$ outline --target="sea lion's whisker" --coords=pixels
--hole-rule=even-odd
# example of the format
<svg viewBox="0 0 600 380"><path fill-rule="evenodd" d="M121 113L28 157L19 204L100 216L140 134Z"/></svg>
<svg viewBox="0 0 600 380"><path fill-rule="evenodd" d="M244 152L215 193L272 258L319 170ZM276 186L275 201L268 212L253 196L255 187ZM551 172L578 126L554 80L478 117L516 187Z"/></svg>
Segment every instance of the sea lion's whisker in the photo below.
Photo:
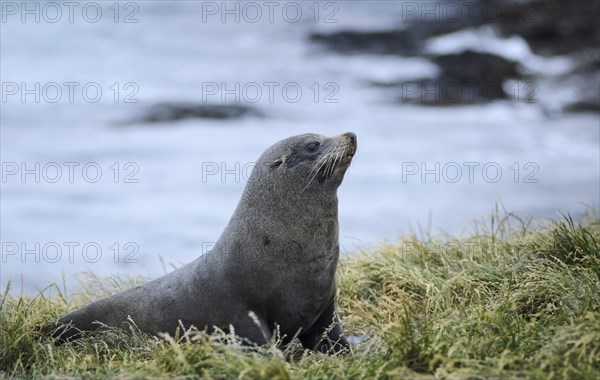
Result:
<svg viewBox="0 0 600 380"><path fill-rule="evenodd" d="M319 171L322 166L322 163L324 163L330 155L330 153L327 153L327 154L319 158L309 173L309 178L313 171L315 171L319 166ZM318 170L317 171L318 173Z"/></svg>
<svg viewBox="0 0 600 380"><path fill-rule="evenodd" d="M329 178L333 170L335 158L335 154L334 156L332 156L328 162L327 169L326 167L325 174L326 178Z"/></svg>
<svg viewBox="0 0 600 380"><path fill-rule="evenodd" d="M323 166L328 162L328 157L331 155L328 153L317 161L317 162L314 166L309 173L309 177L314 170L314 173L310 179L309 180L307 184L302 190L302 193L309 186L316 177L320 171Z"/></svg>
<svg viewBox="0 0 600 380"><path fill-rule="evenodd" d="M335 168L336 163L338 155L338 152L337 147L336 147L331 158L328 166L327 175L328 177L332 175Z"/></svg>
<svg viewBox="0 0 600 380"><path fill-rule="evenodd" d="M325 178L329 178L329 174L334 157L334 155L332 155L328 160L326 165L323 171Z"/></svg>
<svg viewBox="0 0 600 380"><path fill-rule="evenodd" d="M342 156L343 151L336 151L336 153L332 160L332 164L330 166L329 175L327 176L331 176L333 173L336 167L338 161Z"/></svg>
<svg viewBox="0 0 600 380"><path fill-rule="evenodd" d="M309 177L311 177L311 175L313 172L314 171L315 172L309 182L317 175L323 166L327 161L330 154L329 153L319 159L315 164L309 173Z"/></svg>

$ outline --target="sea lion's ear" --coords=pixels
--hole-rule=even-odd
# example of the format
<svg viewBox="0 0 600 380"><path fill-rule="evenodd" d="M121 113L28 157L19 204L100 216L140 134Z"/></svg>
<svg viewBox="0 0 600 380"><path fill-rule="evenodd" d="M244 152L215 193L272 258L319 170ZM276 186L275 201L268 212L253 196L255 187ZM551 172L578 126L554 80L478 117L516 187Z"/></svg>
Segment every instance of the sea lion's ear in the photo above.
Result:
<svg viewBox="0 0 600 380"><path fill-rule="evenodd" d="M276 160L272 162L270 166L271 168L275 168L281 165L284 161L282 157L280 157L276 159Z"/></svg>

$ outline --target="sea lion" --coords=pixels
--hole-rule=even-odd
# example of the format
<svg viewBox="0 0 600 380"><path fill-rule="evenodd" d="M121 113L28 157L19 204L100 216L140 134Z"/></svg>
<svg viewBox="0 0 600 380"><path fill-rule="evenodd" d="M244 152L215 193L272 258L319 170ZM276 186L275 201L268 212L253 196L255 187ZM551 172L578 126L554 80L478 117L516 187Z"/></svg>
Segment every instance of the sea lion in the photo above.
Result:
<svg viewBox="0 0 600 380"><path fill-rule="evenodd" d="M84 331L97 330L101 323L109 326L124 327L130 317L140 330L155 335L161 332L175 333L178 326L213 329L234 330L235 334L259 345L269 343L277 327L285 345L296 335L305 348L324 352L330 350L336 352L349 346L343 336L336 310L336 292L335 273L339 256L337 191L356 151L357 143L355 133L346 133L332 138L314 134L304 134L285 139L268 148L256 162L235 212L213 249L192 262L164 276L142 285L92 303L61 318L51 334L60 341L75 339Z"/></svg>

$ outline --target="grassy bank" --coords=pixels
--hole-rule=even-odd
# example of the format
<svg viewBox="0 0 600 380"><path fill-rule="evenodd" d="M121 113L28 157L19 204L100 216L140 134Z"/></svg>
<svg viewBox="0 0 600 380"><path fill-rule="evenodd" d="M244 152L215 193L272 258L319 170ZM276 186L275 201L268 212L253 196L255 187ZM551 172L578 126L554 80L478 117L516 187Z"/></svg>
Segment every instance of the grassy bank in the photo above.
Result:
<svg viewBox="0 0 600 380"><path fill-rule="evenodd" d="M434 238L403 237L398 244L385 245L344 259L338 272L339 308L344 327L350 334L367 336L349 355L337 357L304 353L293 347L283 352L272 346L257 349L232 343L233 337L191 332L180 339L194 342L190 344L178 344L175 338L151 338L138 333L107 332L102 337L59 346L35 334L38 328L80 305L135 284L135 279L98 279L88 275L84 291L65 298L57 288L49 295L13 297L4 293L0 298L0 377L156 377L323 379L333 378L470 379L490 378L539 379L600 379L600 221L595 210L579 224L567 217L535 227L511 215L495 216L477 225L471 235L460 239L439 242Z"/></svg>

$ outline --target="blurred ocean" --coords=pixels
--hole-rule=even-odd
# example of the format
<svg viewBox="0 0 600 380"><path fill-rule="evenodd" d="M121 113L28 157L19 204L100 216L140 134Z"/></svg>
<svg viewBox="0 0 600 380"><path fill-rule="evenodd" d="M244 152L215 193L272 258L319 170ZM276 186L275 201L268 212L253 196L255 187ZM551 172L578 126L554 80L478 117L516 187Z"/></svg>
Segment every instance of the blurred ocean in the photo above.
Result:
<svg viewBox="0 0 600 380"><path fill-rule="evenodd" d="M473 106L432 108L398 102L368 82L407 79L431 74L436 68L425 59L388 56L347 56L324 52L309 43L308 33L352 27L382 29L400 24L400 2L337 2L339 9L319 7L318 19L308 3L302 3L303 16L296 23L284 18L277 8L271 23L266 14L256 23L204 14L201 1L151 2L121 3L117 23L110 2L101 2L103 14L98 23L87 22L77 9L72 24L65 13L58 22L22 22L20 16L2 16L1 42L3 97L1 105L1 228L2 254L0 282L3 289L9 281L29 293L65 278L69 290L78 288L74 274L81 272L136 274L153 278L163 273L159 256L167 263L190 262L217 240L235 207L244 185L244 172L209 175L216 166L230 170L250 164L272 143L291 135L309 132L332 135L350 131L357 133L359 150L339 192L340 246L347 253L386 240L395 241L400 233L420 230L458 234L468 229L472 220L489 214L500 201L506 209L522 216L556 217L560 211L577 216L599 200L599 122L597 114L551 114L535 104L506 101ZM240 99L259 99L251 105L265 115L233 120L194 119L165 123L122 125L155 104L165 102L222 103L223 91L207 94L207 83L231 88L257 83L263 92L259 98L254 92ZM537 71L561 71L570 66L569 60L534 56L520 38L497 40L481 28L430 42L430 51L491 50L522 61ZM25 95L25 101L5 83L24 83L35 90L35 82L47 90L36 103L35 94ZM288 84L303 91L301 96L281 94ZM33 172L21 178L23 162L26 170L40 167L38 184ZM77 83L72 100L68 98L66 83ZM59 97L47 83L59 83L64 93ZM552 93L554 89L540 87L539 97ZM274 83L274 96L269 100L267 83ZM57 167L62 169L62 176L54 182ZM234 95L226 95L226 103L235 103ZM136 23L121 23L128 14ZM93 94L100 87L102 96Z"/></svg>

